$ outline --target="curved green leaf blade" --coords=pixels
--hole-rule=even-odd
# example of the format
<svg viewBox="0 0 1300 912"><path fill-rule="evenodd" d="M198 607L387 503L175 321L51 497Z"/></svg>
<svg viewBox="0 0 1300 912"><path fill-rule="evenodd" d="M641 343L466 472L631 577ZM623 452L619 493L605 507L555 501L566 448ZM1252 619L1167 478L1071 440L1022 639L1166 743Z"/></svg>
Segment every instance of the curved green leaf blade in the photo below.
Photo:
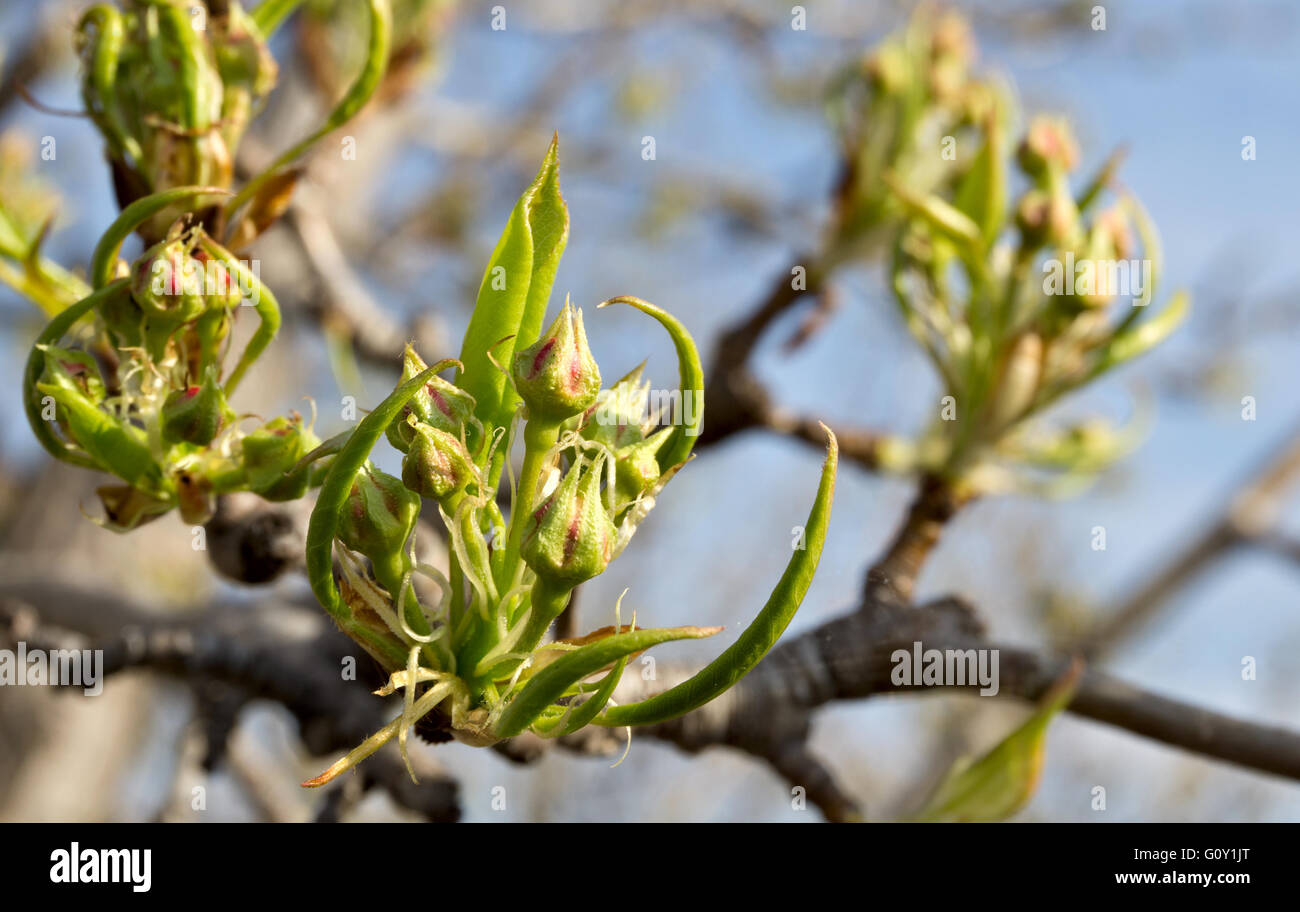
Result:
<svg viewBox="0 0 1300 912"><path fill-rule="evenodd" d="M598 690L581 705L570 714L567 724L558 734L565 735L578 731L590 723L608 703L621 679L629 657L624 656L602 681Z"/></svg>
<svg viewBox="0 0 1300 912"><path fill-rule="evenodd" d="M123 242L138 227L153 216L175 204L190 202L206 196L228 196L230 191L217 187L181 186L147 196L133 202L124 209L101 237L94 250L90 266L91 283L97 289L107 285L111 278Z"/></svg>
<svg viewBox="0 0 1300 912"><path fill-rule="evenodd" d="M392 13L389 0L368 0L370 31L366 57L360 72L348 90L319 128L280 155L268 168L249 181L225 207L224 216L230 221L248 201L254 197L263 186L280 175L284 169L322 138L355 116L373 95L387 70L392 36ZM273 29L298 3L274 3L253 12L252 19L265 34L267 28Z"/></svg>
<svg viewBox="0 0 1300 912"><path fill-rule="evenodd" d="M613 635L567 653L547 666L530 679L517 696L512 699L493 726L494 734L502 738L512 737L521 733L549 706L562 696L569 687L622 658L667 641L702 638L721 632L721 627L682 627L639 630Z"/></svg>
<svg viewBox="0 0 1300 912"><path fill-rule="evenodd" d="M97 468L98 464L91 458L80 452L72 450L55 435L50 425L41 415L41 404L35 388L44 363L44 357L41 346L57 344L70 329L84 316L90 313L103 301L115 294L124 293L128 280L121 279L103 287L57 314L39 335L30 352L23 377L23 401L29 424L36 438L49 453L57 459L80 467Z"/></svg>
<svg viewBox="0 0 1300 912"><path fill-rule="evenodd" d="M433 365L400 385L359 423L346 443L339 450L322 484L309 521L305 550L305 556L308 578L313 592L322 606L337 620L346 621L349 615L334 581L332 554L340 514L355 477L367 460L371 451L390 423L398 416L405 405L435 374L456 362L448 360Z"/></svg>
<svg viewBox="0 0 1300 912"><path fill-rule="evenodd" d="M682 323L666 311L642 299L631 296L618 296L602 302L600 308L616 303L625 303L656 319L667 331L672 340L679 361L679 385L683 413L670 440L661 452L660 463L666 467L681 465L687 460L702 430L704 415L704 372L695 342Z"/></svg>
<svg viewBox="0 0 1300 912"><path fill-rule="evenodd" d="M826 429L829 437L828 452L815 501L805 526L805 548L795 552L763 609L736 642L711 663L687 680L670 689L643 701L609 709L594 721L598 724L612 726L653 724L685 714L705 704L734 685L764 657L787 627L806 594L816 569L824 543L833 499L838 458L838 445L834 434Z"/></svg>

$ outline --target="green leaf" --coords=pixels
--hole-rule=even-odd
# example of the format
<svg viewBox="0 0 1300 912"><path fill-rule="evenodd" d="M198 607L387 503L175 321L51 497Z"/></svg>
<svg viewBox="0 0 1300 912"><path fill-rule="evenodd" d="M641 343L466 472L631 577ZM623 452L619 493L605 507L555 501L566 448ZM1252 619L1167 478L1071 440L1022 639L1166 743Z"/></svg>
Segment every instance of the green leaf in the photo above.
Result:
<svg viewBox="0 0 1300 912"><path fill-rule="evenodd" d="M519 199L496 246L483 277L461 351L464 368L457 376L456 383L474 396L477 404L475 413L490 437L492 428L508 426L518 401L497 363L508 369L516 351L533 344L540 334L555 274L568 237L569 223L568 212L560 190L558 174L558 136L551 143L536 178Z"/></svg>
<svg viewBox="0 0 1300 912"><path fill-rule="evenodd" d="M494 734L502 738L512 737L521 733L544 711L576 683L625 657L664 642L685 639L696 639L714 635L723 628L683 627L639 630L610 636L567 653L538 672L509 703L493 727Z"/></svg>
<svg viewBox="0 0 1300 912"><path fill-rule="evenodd" d="M967 214L934 194L917 194L891 174L885 174L884 179L909 215L924 222L944 237L956 244L964 252L971 252L981 242L981 230L979 225Z"/></svg>
<svg viewBox="0 0 1300 912"><path fill-rule="evenodd" d="M631 296L620 296L601 302L599 308L616 303L626 303L656 319L665 329L672 339L679 361L679 386L682 399L683 417L676 425L671 439L660 452L659 463L665 467L681 465L687 460L702 430L704 415L704 373L698 351L693 339L681 322L664 310L639 298Z"/></svg>
<svg viewBox="0 0 1300 912"><path fill-rule="evenodd" d="M370 31L366 57L361 70L348 90L318 129L283 153L266 169L250 181L225 207L224 214L228 221L269 182L280 178L283 170L322 138L355 116L374 94L387 70L392 36L392 15L389 0L368 0ZM253 20L266 35L266 28L273 29L298 3L274 3L251 13Z"/></svg>
<svg viewBox="0 0 1300 912"><path fill-rule="evenodd" d="M734 685L764 657L787 627L805 596L814 575L824 543L833 499L838 458L838 445L834 434L826 429L829 437L828 452L816 498L805 526L804 548L795 552L763 609L735 643L710 664L686 681L644 701L610 709L595 720L597 724L612 726L653 724L685 714L705 704Z"/></svg>
<svg viewBox="0 0 1300 912"><path fill-rule="evenodd" d="M259 326L247 343L236 365L225 382L225 392L232 393L246 372L274 338L281 324L281 315L276 298L252 271L222 247L214 242L205 240L203 246L208 254L222 263L238 283L239 287L250 289L254 307L260 319Z"/></svg>
<svg viewBox="0 0 1300 912"><path fill-rule="evenodd" d="M163 486L162 471L154 459L143 430L111 416L76 391L51 383L37 382L36 391L54 399L71 428L72 437L101 470L110 472L137 488L158 492Z"/></svg>
<svg viewBox="0 0 1300 912"><path fill-rule="evenodd" d="M264 0L249 14L263 38L269 38L286 18L298 7L302 4L303 0Z"/></svg>
<svg viewBox="0 0 1300 912"><path fill-rule="evenodd" d="M53 433L52 423L42 417L41 397L36 395L36 386L44 364L43 346L57 344L79 319L90 313L102 302L114 295L127 294L127 279L120 279L101 288L56 315L39 335L30 351L23 377L23 401L30 427L37 439L50 454L61 461L85 468L98 468L96 461L78 450L73 449Z"/></svg>
<svg viewBox="0 0 1300 912"><path fill-rule="evenodd" d="M350 619L349 609L343 602L333 577L333 545L339 522L339 516L357 473L367 461L371 451L390 423L398 416L405 405L435 374L457 362L448 360L439 362L401 384L358 424L345 445L340 448L322 484L309 521L305 550L305 556L308 578L313 592L322 606L342 624ZM406 659L405 651L396 653L397 667L404 667Z"/></svg>
<svg viewBox="0 0 1300 912"><path fill-rule="evenodd" d="M970 168L957 189L955 200L956 208L971 218L979 228L984 249L991 247L999 234L1006 212L1006 178L1001 129L996 110L990 112L985 128L986 139Z"/></svg>
<svg viewBox="0 0 1300 912"><path fill-rule="evenodd" d="M1045 736L1051 720L1070 703L1081 679L1083 666L1077 661L1061 680L1057 682L1045 697L1040 707L1025 723L973 764L957 763L913 818L911 822L998 822L1012 816L1026 804L1036 789L1045 756Z"/></svg>
<svg viewBox="0 0 1300 912"><path fill-rule="evenodd" d="M1189 298L1186 292L1178 292L1161 311L1154 316L1120 330L1102 349L1101 356L1094 373L1098 374L1143 354L1162 342L1179 326L1189 310Z"/></svg>

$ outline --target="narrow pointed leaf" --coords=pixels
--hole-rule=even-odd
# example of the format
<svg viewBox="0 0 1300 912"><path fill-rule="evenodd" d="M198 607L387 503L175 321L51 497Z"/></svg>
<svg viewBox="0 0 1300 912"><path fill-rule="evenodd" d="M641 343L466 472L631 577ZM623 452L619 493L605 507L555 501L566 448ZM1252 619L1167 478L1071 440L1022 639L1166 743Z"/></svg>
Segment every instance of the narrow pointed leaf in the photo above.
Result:
<svg viewBox="0 0 1300 912"><path fill-rule="evenodd" d="M685 714L705 704L734 685L764 657L787 627L812 582L824 543L833 499L839 446L834 435L826 428L829 437L828 452L816 498L805 526L804 548L795 552L763 609L735 643L710 664L686 681L645 701L609 709L594 721L609 726L653 724Z"/></svg>
<svg viewBox="0 0 1300 912"><path fill-rule="evenodd" d="M371 451L388 426L399 414L408 401L437 373L456 362L442 361L421 372L400 385L358 424L346 444L340 448L321 487L309 523L305 549L306 566L310 585L321 605L336 619L347 619L348 610L341 597L333 576L333 545L339 522L339 516L357 473L366 462Z"/></svg>
<svg viewBox="0 0 1300 912"><path fill-rule="evenodd" d="M562 696L569 687L624 657L667 641L702 638L721 632L719 627L687 627L640 630L614 635L567 653L534 676L508 705L494 726L494 733L503 738L512 737L521 733L549 706Z"/></svg>
<svg viewBox="0 0 1300 912"><path fill-rule="evenodd" d="M325 136L354 117L371 98L387 70L392 36L392 13L389 0L367 0L370 30L366 56L361 70L347 91L318 129L283 153L264 171L251 180L225 207L225 217L230 221L248 201L259 194L266 183L279 179L284 169ZM263 28L263 22L272 29L297 3L277 3L274 7L285 8L283 12L273 8L259 17L260 8L252 13L253 21Z"/></svg>
<svg viewBox="0 0 1300 912"><path fill-rule="evenodd" d="M932 194L920 195L916 193L892 175L887 175L883 178L910 215L923 221L943 236L957 244L962 251L969 251L981 241L980 227L970 216L946 201Z"/></svg>
<svg viewBox="0 0 1300 912"><path fill-rule="evenodd" d="M1082 675L1082 663L1075 663L1067 673L1050 691L1037 711L1021 726L981 758L968 766L960 764L951 771L917 814L912 818L913 822L997 822L1012 816L1026 804L1036 789L1045 756L1045 737L1050 722L1072 699Z"/></svg>
<svg viewBox="0 0 1300 912"><path fill-rule="evenodd" d="M113 295L126 293L127 280L122 279L99 289L56 315L39 335L30 352L23 378L23 400L30 427L37 439L50 454L59 460L82 467L95 468L97 463L83 453L72 449L54 434L50 423L42 417L41 397L37 395L36 384L44 363L44 357L41 346L57 344L79 319L91 313L102 302Z"/></svg>
<svg viewBox="0 0 1300 912"><path fill-rule="evenodd" d="M630 296L619 296L600 303L599 308L616 303L625 303L656 319L667 331L673 342L679 362L679 385L682 402L683 415L678 417L671 441L664 445L658 460L662 466L678 466L687 460L702 430L704 417L704 374L698 350L692 337L681 322L664 310L642 299Z"/></svg>
<svg viewBox="0 0 1300 912"><path fill-rule="evenodd" d="M486 268L460 354L465 369L458 375L456 383L476 398L476 415L486 428L507 426L518 401L497 364L509 367L516 351L533 344L539 336L559 261L567 242L569 225L568 211L561 194L558 175L558 140L553 139L536 177L517 202Z"/></svg>

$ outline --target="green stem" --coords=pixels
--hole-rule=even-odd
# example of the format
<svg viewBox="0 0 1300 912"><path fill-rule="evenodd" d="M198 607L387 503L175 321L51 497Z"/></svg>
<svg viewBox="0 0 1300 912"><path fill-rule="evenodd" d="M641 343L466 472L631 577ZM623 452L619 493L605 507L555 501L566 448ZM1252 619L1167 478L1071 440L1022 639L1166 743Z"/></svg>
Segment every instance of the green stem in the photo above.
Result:
<svg viewBox="0 0 1300 912"><path fill-rule="evenodd" d="M529 654L538 647L550 625L563 611L570 599L573 587L555 584L539 578L532 591L531 600L531 609L524 632L515 650Z"/></svg>
<svg viewBox="0 0 1300 912"><path fill-rule="evenodd" d="M519 567L521 543L527 520L534 506L539 488L540 477L544 469L547 455L558 439L560 424L537 418L528 420L524 428L525 454L517 491L511 510L504 561L500 565L500 575L496 580L498 589L503 592L509 589Z"/></svg>

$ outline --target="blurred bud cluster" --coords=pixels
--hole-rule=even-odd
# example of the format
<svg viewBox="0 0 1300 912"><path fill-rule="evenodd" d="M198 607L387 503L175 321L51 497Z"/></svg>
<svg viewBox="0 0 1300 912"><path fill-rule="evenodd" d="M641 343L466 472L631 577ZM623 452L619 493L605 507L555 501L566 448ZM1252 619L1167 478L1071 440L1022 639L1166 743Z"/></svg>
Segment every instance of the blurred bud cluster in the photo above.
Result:
<svg viewBox="0 0 1300 912"><path fill-rule="evenodd" d="M1112 187L1120 156L1113 156L1081 187L1076 179L1080 153L1068 122L1058 118L1035 117L1016 143L1012 126L1019 118L1011 92L970 76L974 47L968 27L958 13L921 10L904 31L870 55L858 73L839 82L836 97L848 163L833 240L843 249L865 232L893 234L891 286L908 328L943 380L944 397L929 431L916 443L892 438L880 453L883 468L941 473L977 493L1026 487L1044 490L1073 487L1130 449L1135 435L1096 418L1052 430L1027 421L1058 399L1161 342L1179 325L1188 303L1179 293L1164 308L1151 307L1162 268L1155 229L1135 197ZM1009 199L1013 179L1020 195Z"/></svg>
<svg viewBox="0 0 1300 912"><path fill-rule="evenodd" d="M143 200L124 212L97 251L94 292L56 315L33 347L25 376L25 403L35 435L56 458L112 474L124 483L98 488L109 528L128 530L178 507L185 522L204 523L212 514L217 494L249 489L270 500L290 500L305 494L308 471L293 468L318 442L298 415L275 419L247 433L227 399L277 331L280 317L273 295L257 280L256 271L209 237L201 226L181 221L130 265L116 258L122 239L152 214L211 194L178 189ZM229 369L232 325L246 300L261 322Z"/></svg>

